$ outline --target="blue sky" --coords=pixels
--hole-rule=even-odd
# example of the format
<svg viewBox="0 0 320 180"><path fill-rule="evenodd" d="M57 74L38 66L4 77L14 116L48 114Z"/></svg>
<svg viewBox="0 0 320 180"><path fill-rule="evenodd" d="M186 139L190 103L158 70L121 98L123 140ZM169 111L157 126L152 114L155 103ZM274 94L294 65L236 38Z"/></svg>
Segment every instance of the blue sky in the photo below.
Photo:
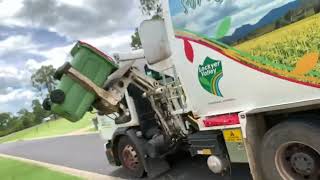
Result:
<svg viewBox="0 0 320 180"><path fill-rule="evenodd" d="M179 13L184 11L183 7L181 3L181 1L171 0L169 0L169 4L170 10L171 15L174 16Z"/></svg>
<svg viewBox="0 0 320 180"><path fill-rule="evenodd" d="M126 51L130 49L129 43L134 29L143 19L140 12L138 0L92 0L88 1L80 0L0 0L0 106L0 112L10 112L15 113L22 108L30 108L32 99L39 98L39 93L32 87L30 79L32 73L37 69L43 65L52 65L57 68L64 63L68 58L68 54L74 44L78 40L82 40L91 44L109 54L118 51Z"/></svg>

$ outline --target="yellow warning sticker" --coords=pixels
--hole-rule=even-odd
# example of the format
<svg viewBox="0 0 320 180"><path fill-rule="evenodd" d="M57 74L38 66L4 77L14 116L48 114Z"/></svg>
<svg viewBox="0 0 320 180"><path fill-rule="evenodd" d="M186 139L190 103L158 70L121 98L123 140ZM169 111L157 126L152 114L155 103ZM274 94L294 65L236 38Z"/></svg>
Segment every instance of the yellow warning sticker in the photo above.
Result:
<svg viewBox="0 0 320 180"><path fill-rule="evenodd" d="M227 130L224 130L223 132L224 138L226 142L242 142L242 134L240 129L231 129Z"/></svg>
<svg viewBox="0 0 320 180"><path fill-rule="evenodd" d="M211 155L212 153L210 149L203 149L203 154L206 155Z"/></svg>
<svg viewBox="0 0 320 180"><path fill-rule="evenodd" d="M198 149L197 154L204 155L212 155L212 153L211 149L201 149L203 150L199 150Z"/></svg>

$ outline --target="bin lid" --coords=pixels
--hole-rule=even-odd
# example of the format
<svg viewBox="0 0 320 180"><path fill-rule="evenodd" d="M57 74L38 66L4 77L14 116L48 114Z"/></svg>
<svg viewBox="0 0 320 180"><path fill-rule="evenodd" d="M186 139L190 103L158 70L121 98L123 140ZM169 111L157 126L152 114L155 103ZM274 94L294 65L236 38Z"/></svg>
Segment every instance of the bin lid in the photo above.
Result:
<svg viewBox="0 0 320 180"><path fill-rule="evenodd" d="M82 41L78 41L76 45L75 45L71 51L71 55L74 56L75 52L76 53L79 46L88 48L89 49L98 55L102 57L110 63L116 68L118 68L118 66L114 61L112 57L106 54L95 47L87 43Z"/></svg>

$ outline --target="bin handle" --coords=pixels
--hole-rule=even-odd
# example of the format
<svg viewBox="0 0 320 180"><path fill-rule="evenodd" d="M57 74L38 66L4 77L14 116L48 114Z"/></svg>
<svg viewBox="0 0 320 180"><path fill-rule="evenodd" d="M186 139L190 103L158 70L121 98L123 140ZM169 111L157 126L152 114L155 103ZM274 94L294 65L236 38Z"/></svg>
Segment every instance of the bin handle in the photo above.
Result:
<svg viewBox="0 0 320 180"><path fill-rule="evenodd" d="M115 98L114 97L112 94L107 91L106 91L98 86L94 83L88 78L72 67L71 67L65 71L66 76L67 75L72 79L76 81L82 86L89 91L93 92L93 93L97 94L97 96L105 101L111 105L115 106L116 105L117 105L120 100Z"/></svg>

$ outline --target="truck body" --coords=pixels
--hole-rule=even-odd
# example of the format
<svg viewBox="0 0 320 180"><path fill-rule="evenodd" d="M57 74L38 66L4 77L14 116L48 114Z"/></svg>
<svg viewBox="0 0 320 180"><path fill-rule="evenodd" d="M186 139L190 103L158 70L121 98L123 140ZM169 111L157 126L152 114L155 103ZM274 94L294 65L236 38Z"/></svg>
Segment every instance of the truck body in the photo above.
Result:
<svg viewBox="0 0 320 180"><path fill-rule="evenodd" d="M318 51L317 42L310 40L317 37L312 34L318 29L319 19L316 11L308 8L313 1L280 1L266 2L258 1L254 2L248 1L242 1L244 5L227 0L222 2L212 1L208 2L202 1L200 5L195 1L196 7L187 6L187 1L171 1L166 5L168 22L167 27L173 50L172 58L182 83L192 111L202 117L233 112L239 112L259 108L310 100L319 99L319 80L317 74L317 57L314 62L308 62L309 68L303 61L312 61L312 55L317 56ZM281 20L285 21L289 12L295 17L295 11L311 11L302 13L299 23L295 21L281 24ZM188 52L194 55L188 59ZM233 10L228 10L227 6L232 6ZM225 34L219 34L223 29ZM307 40L308 35L313 36Z"/></svg>
<svg viewBox="0 0 320 180"><path fill-rule="evenodd" d="M189 151L192 156L203 155L208 157L208 166L214 173L227 174L232 167L231 163L249 163L252 176L256 180L291 179L320 179L320 125L319 121L320 85L319 57L320 23L320 3L316 0L239 1L225 0L211 0L207 1L195 0L162 0L163 20L147 20L140 25L139 32L143 49L135 52L114 55L114 59L118 62L120 68L111 74L101 88L97 87L70 66L63 69L63 73L82 85L86 89L96 94L96 101L92 104L98 111L99 128L102 136L106 141L106 154L110 163L123 166L136 177L140 177L146 172L151 176L155 176L169 169L169 164L164 159L170 154L183 150Z"/></svg>

